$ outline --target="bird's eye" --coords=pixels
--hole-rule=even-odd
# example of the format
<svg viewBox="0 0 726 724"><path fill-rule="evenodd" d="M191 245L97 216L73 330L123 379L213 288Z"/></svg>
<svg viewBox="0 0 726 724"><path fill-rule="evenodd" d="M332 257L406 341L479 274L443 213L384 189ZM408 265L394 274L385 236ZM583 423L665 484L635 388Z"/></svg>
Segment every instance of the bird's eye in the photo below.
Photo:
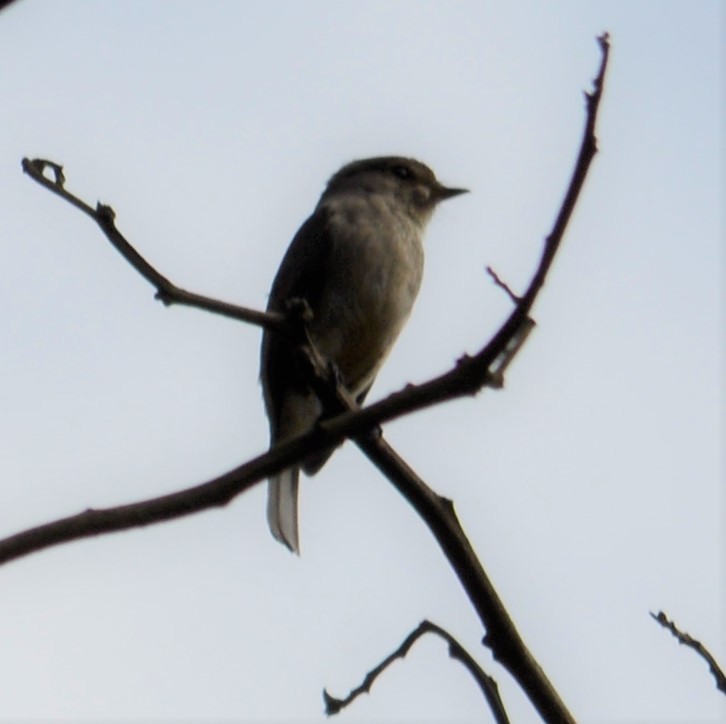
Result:
<svg viewBox="0 0 726 724"><path fill-rule="evenodd" d="M394 166L392 170L395 175L402 179L406 180L412 178L412 173L410 168L406 166L402 165Z"/></svg>

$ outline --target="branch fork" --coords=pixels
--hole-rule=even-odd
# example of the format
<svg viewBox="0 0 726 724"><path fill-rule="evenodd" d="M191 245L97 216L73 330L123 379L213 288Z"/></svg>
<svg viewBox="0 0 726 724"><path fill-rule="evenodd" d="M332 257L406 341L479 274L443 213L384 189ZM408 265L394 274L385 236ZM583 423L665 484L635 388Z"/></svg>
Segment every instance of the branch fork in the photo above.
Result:
<svg viewBox="0 0 726 724"><path fill-rule="evenodd" d="M467 594L487 633L484 641L498 661L515 677L543 719L554 723L575 721L520 637L462 529L451 504L432 491L383 439L379 426L386 421L444 401L474 394L485 387L502 388L505 371L535 325L529 314L555 257L597 147L595 127L609 54L608 35L600 36L601 63L591 92L586 94L586 124L571 181L531 282L523 295L515 295L491 269L489 273L515 304L513 310L490 341L476 354L460 358L451 370L420 385L412 385L360 410L304 334L309 311L297 302L284 314L261 312L178 288L145 260L117 229L112 207L99 203L95 209L66 190L62 165L44 159L22 160L23 169L32 179L82 211L96 223L116 250L155 288L155 297L167 306L180 303L306 340L300 347L309 361L309 377L328 414L316 429L279 445L213 480L173 494L107 510L92 510L0 539L0 564L64 542L168 520L225 504L257 482L347 438L351 438L411 504L427 524Z"/></svg>

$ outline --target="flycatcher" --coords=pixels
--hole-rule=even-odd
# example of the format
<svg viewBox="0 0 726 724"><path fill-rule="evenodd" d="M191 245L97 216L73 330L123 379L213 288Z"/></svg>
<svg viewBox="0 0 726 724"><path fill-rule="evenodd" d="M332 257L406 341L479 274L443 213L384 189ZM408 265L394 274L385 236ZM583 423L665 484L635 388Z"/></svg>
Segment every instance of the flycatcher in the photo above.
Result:
<svg viewBox="0 0 726 724"><path fill-rule="evenodd" d="M308 326L310 338L320 353L336 366L341 380L360 405L411 311L421 283L424 257L421 237L437 203L467 191L443 186L427 166L410 158L382 157L351 162L331 177L311 217L300 228L286 252L272 286L267 311L285 312L287 299L305 298L314 316ZM264 331L261 356L261 380L270 429L271 445L304 433L315 425L322 413L322 406L296 363L292 345L282 334ZM294 552L299 553L298 518L297 508L299 468L294 466L269 479L267 518L273 536ZM328 450L305 459L301 467L309 475L316 474L334 450Z"/></svg>

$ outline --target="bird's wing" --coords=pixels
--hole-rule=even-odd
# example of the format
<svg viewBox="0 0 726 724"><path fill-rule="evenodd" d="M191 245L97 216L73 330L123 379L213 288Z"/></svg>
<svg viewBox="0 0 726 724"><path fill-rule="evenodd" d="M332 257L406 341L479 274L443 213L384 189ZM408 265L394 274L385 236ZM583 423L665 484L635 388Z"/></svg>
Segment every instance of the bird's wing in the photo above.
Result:
<svg viewBox="0 0 726 724"><path fill-rule="evenodd" d="M305 221L294 237L283 259L273 283L268 303L268 310L282 311L285 301L294 297L301 297L306 299L312 309L316 307L322 293L328 270L328 263L332 246L332 236L329 220L330 213L322 207Z"/></svg>
<svg viewBox="0 0 726 724"><path fill-rule="evenodd" d="M302 226L293 239L284 257L273 283L267 307L269 311L285 311L285 301L296 297L304 298L315 313L324 289L332 243L328 211L319 208ZM307 387L305 380L298 368L291 346L281 335L265 331L263 338L261 360L261 378L273 439L277 438L280 410L285 393L291 390L304 391Z"/></svg>

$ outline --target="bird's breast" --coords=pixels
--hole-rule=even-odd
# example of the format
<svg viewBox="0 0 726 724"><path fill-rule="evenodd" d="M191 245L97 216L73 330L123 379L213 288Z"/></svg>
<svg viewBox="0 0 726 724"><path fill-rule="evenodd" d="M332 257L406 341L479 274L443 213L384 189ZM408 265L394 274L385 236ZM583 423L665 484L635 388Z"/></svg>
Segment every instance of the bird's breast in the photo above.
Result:
<svg viewBox="0 0 726 724"><path fill-rule="evenodd" d="M355 393L369 386L408 317L418 292L423 274L423 251L421 241L421 228L405 215L392 211L384 205L369 204L343 204L330 215L333 243L325 289L315 313L311 334L320 351L335 363L348 387Z"/></svg>

